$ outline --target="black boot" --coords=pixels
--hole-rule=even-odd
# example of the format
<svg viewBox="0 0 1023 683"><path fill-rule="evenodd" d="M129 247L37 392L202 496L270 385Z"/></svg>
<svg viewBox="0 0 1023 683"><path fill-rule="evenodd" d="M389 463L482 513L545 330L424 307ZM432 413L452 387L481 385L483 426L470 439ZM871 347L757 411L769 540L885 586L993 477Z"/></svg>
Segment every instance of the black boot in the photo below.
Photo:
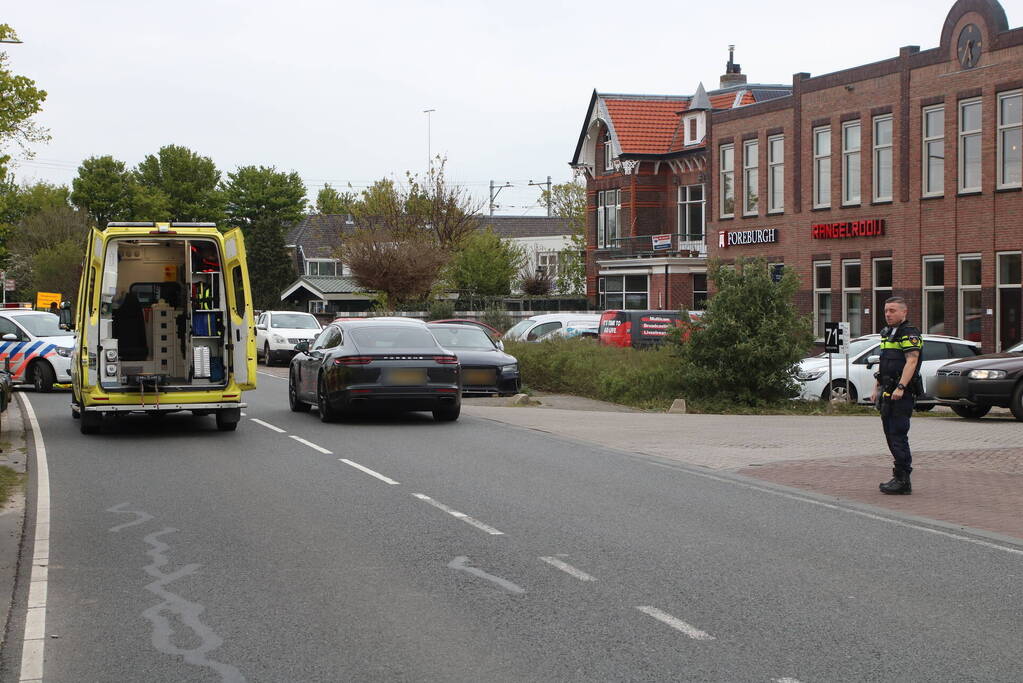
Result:
<svg viewBox="0 0 1023 683"><path fill-rule="evenodd" d="M879 489L883 494L904 495L909 495L912 491L909 472L900 468L893 468L893 478L889 481L879 485Z"/></svg>

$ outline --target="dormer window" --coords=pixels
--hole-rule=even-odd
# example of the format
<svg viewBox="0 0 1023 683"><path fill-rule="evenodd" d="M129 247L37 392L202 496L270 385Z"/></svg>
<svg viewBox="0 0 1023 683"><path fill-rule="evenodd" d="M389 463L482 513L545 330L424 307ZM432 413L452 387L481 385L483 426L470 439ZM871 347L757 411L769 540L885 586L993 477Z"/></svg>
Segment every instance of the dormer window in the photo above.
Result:
<svg viewBox="0 0 1023 683"><path fill-rule="evenodd" d="M604 138L604 170L613 170L613 153L610 132L606 131Z"/></svg>
<svg viewBox="0 0 1023 683"><path fill-rule="evenodd" d="M705 113L701 111L686 115L684 118L684 143L686 146L700 143L705 139Z"/></svg>

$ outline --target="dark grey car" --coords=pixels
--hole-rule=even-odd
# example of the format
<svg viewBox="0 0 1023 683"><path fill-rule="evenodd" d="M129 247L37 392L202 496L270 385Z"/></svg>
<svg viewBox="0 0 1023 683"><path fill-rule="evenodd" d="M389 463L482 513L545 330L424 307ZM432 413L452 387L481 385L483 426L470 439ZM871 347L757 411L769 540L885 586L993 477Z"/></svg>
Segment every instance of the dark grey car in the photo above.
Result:
<svg viewBox="0 0 1023 683"><path fill-rule="evenodd" d="M289 371L289 403L294 412L306 412L315 404L323 421L331 421L343 414L355 411L391 410L406 411L431 411L437 421L453 421L459 418L461 401L461 371L457 356L440 346L423 322L390 318L386 320L364 320L336 321L324 328L312 343L298 343Z"/></svg>
<svg viewBox="0 0 1023 683"><path fill-rule="evenodd" d="M480 328L461 324L429 323L428 327L442 346L457 355L462 369L462 394L511 395L518 393L520 386L520 378L517 358L503 351L503 344L494 341Z"/></svg>

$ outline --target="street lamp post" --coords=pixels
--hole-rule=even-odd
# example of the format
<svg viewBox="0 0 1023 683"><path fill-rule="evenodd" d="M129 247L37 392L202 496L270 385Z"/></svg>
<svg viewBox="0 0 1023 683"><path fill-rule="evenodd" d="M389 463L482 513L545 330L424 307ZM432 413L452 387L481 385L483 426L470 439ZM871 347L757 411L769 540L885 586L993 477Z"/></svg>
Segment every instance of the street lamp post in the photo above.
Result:
<svg viewBox="0 0 1023 683"><path fill-rule="evenodd" d="M431 137L431 116L435 109L428 109L423 111L427 118L428 136L428 177L432 179L432 160Z"/></svg>

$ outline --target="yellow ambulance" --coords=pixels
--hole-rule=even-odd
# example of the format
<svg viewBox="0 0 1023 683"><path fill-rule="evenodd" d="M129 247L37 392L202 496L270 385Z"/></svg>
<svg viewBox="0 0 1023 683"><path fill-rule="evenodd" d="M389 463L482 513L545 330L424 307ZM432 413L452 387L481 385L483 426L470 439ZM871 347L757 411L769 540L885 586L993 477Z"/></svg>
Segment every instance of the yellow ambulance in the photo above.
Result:
<svg viewBox="0 0 1023 683"><path fill-rule="evenodd" d="M71 361L73 417L79 420L82 434L99 432L106 416L137 411L156 416L178 411L191 411L196 415L215 415L219 431L234 431L240 419L242 392L256 388L255 332L243 236L237 228L223 233L212 223L176 222L111 222L102 230L93 230L89 236L74 320L76 339Z"/></svg>

